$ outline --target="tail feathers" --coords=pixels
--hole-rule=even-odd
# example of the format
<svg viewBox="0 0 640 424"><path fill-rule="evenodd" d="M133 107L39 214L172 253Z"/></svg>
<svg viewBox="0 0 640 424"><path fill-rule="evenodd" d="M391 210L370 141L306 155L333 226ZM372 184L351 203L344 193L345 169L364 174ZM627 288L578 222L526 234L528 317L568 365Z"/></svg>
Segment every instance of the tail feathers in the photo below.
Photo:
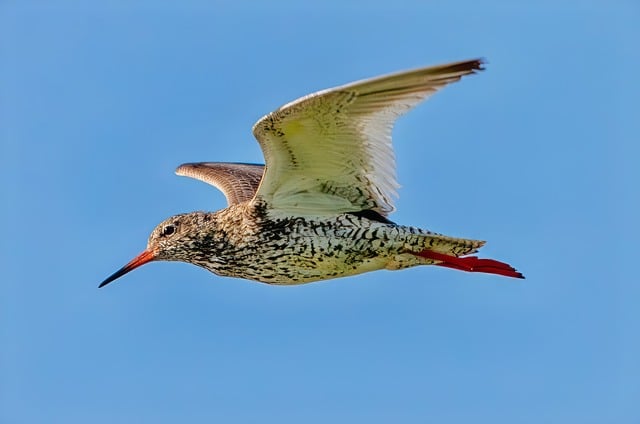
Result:
<svg viewBox="0 0 640 424"><path fill-rule="evenodd" d="M429 249L429 251L443 252L454 255L457 257L467 255L478 252L476 251L485 244L485 241L457 238L433 233L424 236L422 242L418 245L422 245L424 249Z"/></svg>
<svg viewBox="0 0 640 424"><path fill-rule="evenodd" d="M446 267L469 272L478 272L496 274L516 278L525 278L522 274L509 265L505 263L490 259L480 259L475 256L458 257L450 255L439 253L432 250L425 250L415 254L418 256L436 261L435 265Z"/></svg>

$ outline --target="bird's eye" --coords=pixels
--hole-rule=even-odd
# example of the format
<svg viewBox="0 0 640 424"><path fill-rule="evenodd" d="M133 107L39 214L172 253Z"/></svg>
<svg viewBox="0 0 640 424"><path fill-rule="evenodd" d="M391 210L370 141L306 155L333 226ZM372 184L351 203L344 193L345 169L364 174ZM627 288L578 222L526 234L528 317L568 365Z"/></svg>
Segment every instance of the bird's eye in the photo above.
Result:
<svg viewBox="0 0 640 424"><path fill-rule="evenodd" d="M165 236L169 236L175 233L175 226L173 225L166 225L162 230L162 235Z"/></svg>

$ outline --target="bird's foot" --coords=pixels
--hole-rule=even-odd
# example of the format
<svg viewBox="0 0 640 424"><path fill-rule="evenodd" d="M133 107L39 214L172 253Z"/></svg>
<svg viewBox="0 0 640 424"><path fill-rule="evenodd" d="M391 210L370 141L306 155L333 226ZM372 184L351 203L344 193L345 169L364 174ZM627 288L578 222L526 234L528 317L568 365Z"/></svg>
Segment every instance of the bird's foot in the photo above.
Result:
<svg viewBox="0 0 640 424"><path fill-rule="evenodd" d="M434 265L446 267L469 272L478 272L496 274L516 278L524 279L525 277L511 266L502 262L490 259L480 259L475 256L458 257L444 254L429 250L425 250L414 254L421 257L437 261Z"/></svg>

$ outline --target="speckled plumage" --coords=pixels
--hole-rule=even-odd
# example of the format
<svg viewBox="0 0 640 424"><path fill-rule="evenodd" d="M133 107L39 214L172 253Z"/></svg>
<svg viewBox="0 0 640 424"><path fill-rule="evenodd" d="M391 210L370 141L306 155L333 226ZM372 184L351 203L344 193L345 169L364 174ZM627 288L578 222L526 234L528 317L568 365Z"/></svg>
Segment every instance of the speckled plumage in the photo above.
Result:
<svg viewBox="0 0 640 424"><path fill-rule="evenodd" d="M245 202L214 213L198 212L174 216L163 223L152 233L149 248L166 243L167 248L160 248L158 259L163 260L188 262L202 267L219 275L249 279L272 284L297 284L351 275L381 269L395 270L422 264L433 264L432 260L421 258L411 253L431 249L445 253L463 255L471 253L484 242L451 238L415 228L379 222L348 213L326 218L314 217L269 217L265 205ZM169 236L163 237L162 233L167 226L174 226L175 232Z"/></svg>
<svg viewBox="0 0 640 424"><path fill-rule="evenodd" d="M438 265L467 271L493 273L512 277L523 278L515 269L501 262L468 256L483 245L483 241L454 238L391 222L386 216L393 211L393 198L396 194L395 163L391 142L391 129L396 118L445 85L482 68L480 60L472 60L378 77L319 92L294 101L263 117L253 129L265 155L266 166L234 163L197 163L181 165L176 172L211 184L222 190L228 201L228 207L217 212L196 212L174 216L159 224L152 233L145 251L103 282L101 287L141 265L154 260L181 261L195 264L219 275L243 278L271 284L298 284L352 275L382 269L396 270L419 265Z"/></svg>

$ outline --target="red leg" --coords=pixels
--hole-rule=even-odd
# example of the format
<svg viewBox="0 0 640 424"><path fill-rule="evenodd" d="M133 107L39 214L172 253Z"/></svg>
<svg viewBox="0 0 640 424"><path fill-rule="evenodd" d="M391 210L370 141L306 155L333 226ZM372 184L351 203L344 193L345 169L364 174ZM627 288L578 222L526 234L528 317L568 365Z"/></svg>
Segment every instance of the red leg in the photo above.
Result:
<svg viewBox="0 0 640 424"><path fill-rule="evenodd" d="M480 259L475 256L459 257L443 254L429 250L425 250L415 255L425 258L440 261L434 265L470 272L478 272L496 274L516 278L525 278L522 274L509 265L505 263L490 259Z"/></svg>

